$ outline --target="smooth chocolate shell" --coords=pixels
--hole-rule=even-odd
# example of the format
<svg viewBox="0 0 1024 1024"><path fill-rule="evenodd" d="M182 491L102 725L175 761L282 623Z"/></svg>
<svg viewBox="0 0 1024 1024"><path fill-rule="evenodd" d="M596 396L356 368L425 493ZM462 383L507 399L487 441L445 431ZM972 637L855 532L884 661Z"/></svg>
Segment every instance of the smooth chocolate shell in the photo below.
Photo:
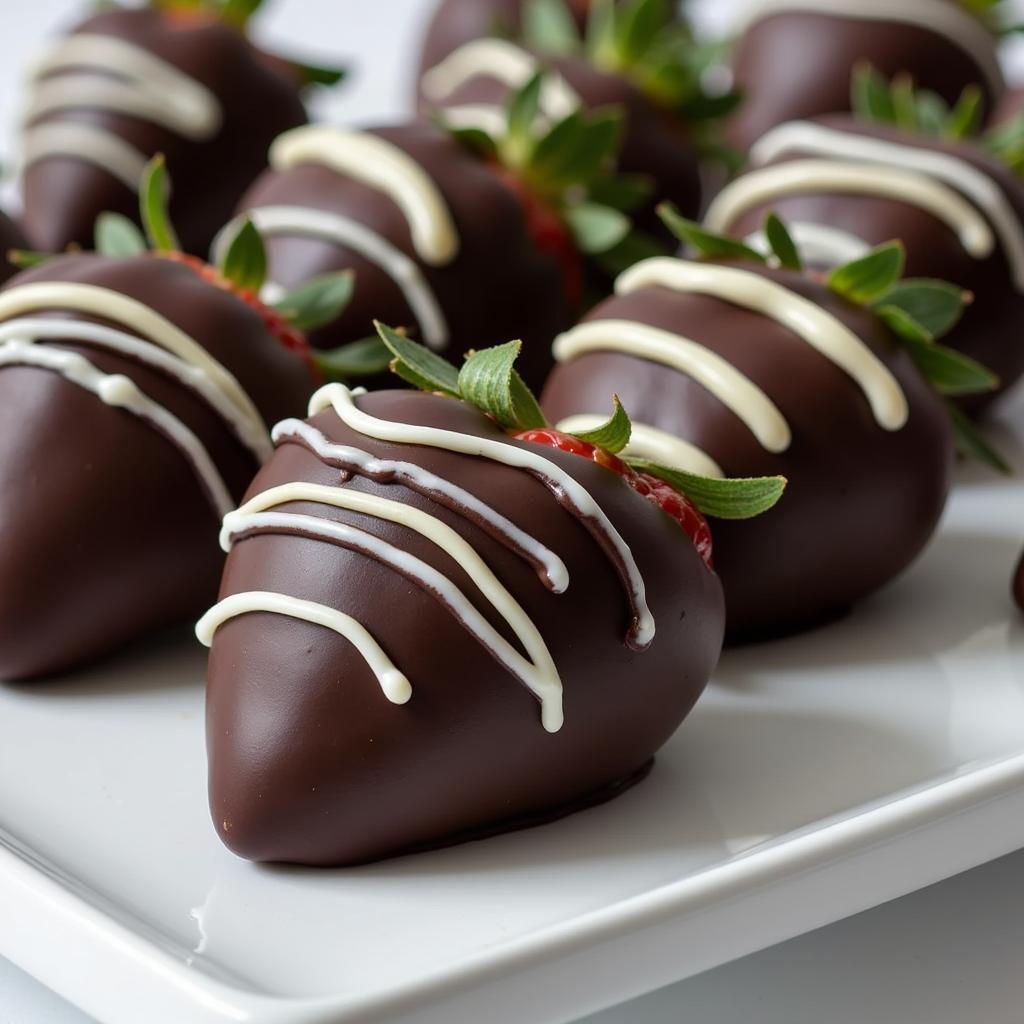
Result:
<svg viewBox="0 0 1024 1024"><path fill-rule="evenodd" d="M732 411L690 377L656 363L623 353L590 353L557 367L542 398L545 411L554 423L576 413L591 413L607 408L607 394L613 389L637 420L691 442L712 456L729 477L784 475L790 483L778 506L752 521L713 521L715 560L726 593L729 634L733 641L793 632L837 614L893 579L915 559L932 535L946 502L953 462L951 431L945 409L876 318L801 275L752 268L832 312L886 362L904 389L910 408L910 420L900 431L888 432L878 425L860 388L842 370L775 320L712 297L653 288L613 298L597 307L586 319L627 319L685 335L724 357L765 391L788 421L794 438L783 454L767 452Z"/></svg>
<svg viewBox="0 0 1024 1024"><path fill-rule="evenodd" d="M739 39L733 62L736 84L746 95L745 102L728 126L727 135L732 144L744 151L771 128L790 120L849 110L852 73L858 64L866 61L888 78L902 72L909 74L918 88L932 90L952 105L968 85L978 85L983 91L985 108L991 110L999 97L994 95L982 69L966 51L942 34L920 25L800 10L768 13L752 24ZM993 55L998 41L993 34Z"/></svg>
<svg viewBox="0 0 1024 1024"><path fill-rule="evenodd" d="M996 373L1002 383L999 392L964 399L963 407L976 411L984 408L1024 374L1024 347L1020 342L1020 323L1024 315L1024 295L1015 285L1009 260L996 233L996 247L991 256L980 260L969 254L951 227L919 206L889 198L836 192L794 192L752 209L728 227L729 233L741 238L760 228L767 213L774 210L787 222L807 221L840 228L874 245L901 239L907 251L905 276L940 279L961 287L973 296L959 324L941 342L976 359ZM952 154L984 173L1000 189L1019 220L1024 224L1024 182L973 141L957 142L910 134L886 126L865 124L846 114L817 119L829 128L935 152ZM793 151L777 163L808 155Z"/></svg>
<svg viewBox="0 0 1024 1024"><path fill-rule="evenodd" d="M207 141L190 140L166 128L126 114L97 110L60 111L34 121L78 122L102 127L123 138L145 154L165 153L173 183L171 215L185 250L205 257L214 235L230 217L243 192L266 166L267 149L277 134L307 121L296 78L283 63L259 53L240 32L217 20L205 17L171 17L153 9L117 10L98 12L71 31L109 35L125 39L157 55L208 87L220 100L224 120L219 134ZM51 157L29 165L24 174L24 228L34 247L46 251L61 251L71 244L91 247L96 216L107 210L137 218L138 196L106 170L75 158Z"/></svg>
<svg viewBox="0 0 1024 1024"><path fill-rule="evenodd" d="M561 596L548 591L528 565L465 518L398 484L378 484L357 476L346 486L400 501L439 517L471 543L540 629L558 667L564 688L565 726L557 733L543 730L538 701L496 661L435 597L379 563L334 545L293 535L259 534L237 542L228 559L221 596L256 590L273 590L344 610L365 625L412 684L412 700L403 707L388 703L374 675L347 641L325 629L264 612L228 620L215 635L210 665L207 714L211 812L220 837L235 853L253 860L344 866L485 834L564 813L617 792L643 770L697 700L718 657L723 625L721 587L678 524L604 468L572 454L535 448L578 479L596 499L635 553L658 629L651 648L640 654L623 643L630 613L625 591L610 562L578 520L558 506L547 488L522 470L437 449L380 442L352 431L330 410L311 421L333 440L386 458L408 460L469 490L560 555L570 572L570 586ZM453 399L389 390L358 398L359 407L379 418L439 427L516 444L484 416ZM417 556L449 576L506 636L513 636L452 558L408 528L323 506L288 505L283 508L352 523ZM298 444L284 443L253 483L250 495L293 480L339 486L339 474Z"/></svg>
<svg viewBox="0 0 1024 1024"><path fill-rule="evenodd" d="M417 262L447 318L451 338L445 354L457 363L465 352L518 338L524 341L520 372L539 385L550 366L550 339L572 321L575 312L569 301L564 270L558 259L540 249L529 233L524 203L506 182L447 133L422 122L372 130L413 157L437 184L447 203L461 240L457 257L446 266L432 267L420 260L413 245L408 222L395 202L382 192L320 164L304 163L289 169L266 171L244 198L239 211L274 205L297 205L349 217L377 232ZM333 241L306 236L273 234L266 239L271 281L290 289L328 272L354 269L357 283L353 301L338 320L310 335L315 347L330 349L374 334L373 320L410 328L421 339L413 312L398 285L386 271L354 251Z"/></svg>
<svg viewBox="0 0 1024 1024"><path fill-rule="evenodd" d="M25 366L0 367L0 678L22 678L63 671L115 650L148 630L199 615L215 595L223 560L218 544L219 522L188 461L174 444L131 413L108 406L95 395L49 370ZM106 287L138 299L179 325L236 376L268 422L303 411L313 381L304 363L268 335L258 314L228 293L201 280L192 269L152 256L118 261L90 255L63 257L15 278L6 288L39 281L69 281ZM128 358L76 342L47 342L81 354L106 373L124 373L201 437L233 494L241 496L257 468L254 457L204 401L176 380Z"/></svg>

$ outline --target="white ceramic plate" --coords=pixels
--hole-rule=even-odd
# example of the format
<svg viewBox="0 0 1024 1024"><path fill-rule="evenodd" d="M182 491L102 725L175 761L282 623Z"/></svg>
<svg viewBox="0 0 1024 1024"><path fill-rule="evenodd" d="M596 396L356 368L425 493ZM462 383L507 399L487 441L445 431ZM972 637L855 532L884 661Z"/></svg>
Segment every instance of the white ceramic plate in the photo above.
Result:
<svg viewBox="0 0 1024 1024"><path fill-rule="evenodd" d="M706 699L661 756L651 779L616 802L540 829L357 870L325 872L255 867L221 849L205 813L201 653L177 635L75 678L35 688L0 686L0 952L108 1024L178 1024L359 1022L557 1024L841 918L1024 846L1024 626L1008 599L1008 578L1024 537L1024 485L971 472L961 484L939 540L912 573L842 622L801 639L728 653ZM1004 430L1018 464L1021 446Z"/></svg>

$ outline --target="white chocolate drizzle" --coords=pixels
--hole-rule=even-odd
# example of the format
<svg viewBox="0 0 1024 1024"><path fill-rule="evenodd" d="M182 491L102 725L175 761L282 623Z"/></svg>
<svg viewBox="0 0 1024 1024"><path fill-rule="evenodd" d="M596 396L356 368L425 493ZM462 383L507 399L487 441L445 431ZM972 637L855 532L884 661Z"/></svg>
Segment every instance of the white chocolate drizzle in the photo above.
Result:
<svg viewBox="0 0 1024 1024"><path fill-rule="evenodd" d="M633 421L630 442L622 452L623 456L650 460L689 473L716 479L725 478L725 473L712 457L696 446L672 434L655 427ZM557 423L557 429L570 434L592 431L607 422L607 415L593 414L576 414Z"/></svg>
<svg viewBox="0 0 1024 1024"><path fill-rule="evenodd" d="M308 125L285 133L274 142L270 152L271 166L280 171L305 163L319 163L389 196L402 211L409 225L414 248L421 259L430 266L445 266L457 258L460 239L446 200L436 183L414 159L397 146L374 134L321 125Z"/></svg>
<svg viewBox="0 0 1024 1024"><path fill-rule="evenodd" d="M205 446L183 422L144 394L138 386L123 374L105 374L78 353L49 347L44 339L78 343L126 357L163 373L196 393L224 422L238 440L260 464L273 453L269 433L255 405L233 375L185 332L145 304L111 289L75 282L39 282L15 287L0 293L0 365L25 365L53 371L97 395L104 403L121 408L148 422L180 450L192 467L220 517L234 505L226 486ZM98 317L110 323L100 323L53 316L55 310ZM132 328L133 334L115 327L111 323ZM31 316L45 311L49 316Z"/></svg>
<svg viewBox="0 0 1024 1024"><path fill-rule="evenodd" d="M197 638L207 647L211 646L217 630L230 620L251 613L264 612L300 620L332 630L350 641L360 653L377 678L384 694L391 703L402 705L411 699L412 689L407 677L398 670L366 628L351 616L323 605L274 592L247 592L229 596L209 611L196 626Z"/></svg>
<svg viewBox="0 0 1024 1024"><path fill-rule="evenodd" d="M498 38L483 38L466 43L424 74L421 84L424 95L433 102L440 103L452 96L460 87L475 78L495 79L513 90L519 89L529 81L542 66L536 57L512 43ZM579 95L558 72L548 72L541 87L540 107L544 114L553 121L561 120L578 110L583 103Z"/></svg>
<svg viewBox="0 0 1024 1024"><path fill-rule="evenodd" d="M738 268L660 257L641 262L625 272L616 283L616 294L626 294L650 287L662 287L678 291L711 296L767 316L791 331L846 373L859 385L870 405L877 423L885 430L896 431L904 427L910 414L907 399L899 383L886 366L857 335L830 313L811 301L760 275Z"/></svg>
<svg viewBox="0 0 1024 1024"><path fill-rule="evenodd" d="M425 341L430 348L439 351L447 347L450 337L447 320L434 292L418 264L384 237L352 218L308 207L289 205L278 205L248 209L243 216L250 218L265 238L284 236L303 236L330 242L348 248L379 268L390 277L401 291L418 323ZM214 253L219 255L239 224L237 220L219 234L214 244Z"/></svg>
<svg viewBox="0 0 1024 1024"><path fill-rule="evenodd" d="M396 570L436 597L478 641L541 701L543 727L554 733L563 725L561 684L558 670L536 625L468 542L436 517L401 502L345 488L293 482L265 491L225 518L221 544L228 550L236 538L267 531L285 531L330 542L362 553ZM525 658L496 630L449 578L422 560L361 529L317 517L267 511L292 502L309 502L327 505L395 523L415 531L452 557L513 631L529 658Z"/></svg>
<svg viewBox="0 0 1024 1024"><path fill-rule="evenodd" d="M259 463L266 461L272 453L271 440L260 425L242 416L226 395L211 379L207 372L148 342L122 331L95 322L43 317L34 318L24 317L0 323L0 352L7 342L39 343L41 339L56 339L81 342L87 345L126 356L166 374L197 393L227 424L240 442L248 449Z"/></svg>
<svg viewBox="0 0 1024 1024"><path fill-rule="evenodd" d="M884 175L876 168L862 163L814 159L799 159L752 171L735 180L714 199L705 216L705 226L712 232L726 231L741 215L758 206L798 192L833 192L884 197L913 205L933 215L953 230L968 253L979 260L988 257L995 250L995 237L989 223L973 204L947 185L914 171L891 168Z"/></svg>
<svg viewBox="0 0 1024 1024"><path fill-rule="evenodd" d="M394 443L426 446L486 459L528 472L545 485L559 503L579 519L606 553L621 576L630 600L633 620L627 633L627 643L635 649L642 650L650 646L655 636L655 621L647 605L645 584L629 546L590 493L577 481L553 462L529 448L443 429L378 419L356 408L351 390L340 384L330 384L318 391L311 399L309 412L311 416L331 408L348 427L366 436Z"/></svg>
<svg viewBox="0 0 1024 1024"><path fill-rule="evenodd" d="M78 386L94 394L105 404L131 413L151 426L179 449L188 459L218 515L223 516L233 507L233 500L214 462L199 438L179 419L144 394L131 379L121 374L106 374L80 355L70 351L47 348L24 341L14 340L0 345L0 367L19 366L35 367L56 373Z"/></svg>
<svg viewBox="0 0 1024 1024"><path fill-rule="evenodd" d="M468 518L504 546L523 557L537 572L545 586L557 594L564 593L569 584L569 574L564 562L553 552L484 502L457 485L411 463L377 458L360 449L331 442L323 433L304 421L292 419L278 424L273 430L273 441L278 444L289 442L301 443L325 463L341 470L344 475L360 475L382 483L398 483Z"/></svg>
<svg viewBox="0 0 1024 1024"><path fill-rule="evenodd" d="M991 91L998 95L1004 89L1004 80L996 55L993 34L979 19L965 10L959 2L937 2L933 0L799 0L752 0L737 31L742 32L758 21L777 13L804 12L825 16L845 17L856 20L886 21L921 27L941 36L968 55L983 72Z"/></svg>
<svg viewBox="0 0 1024 1024"><path fill-rule="evenodd" d="M379 482L400 484L465 517L532 564L550 591L561 594L569 585L568 571L561 559L480 500L463 489L411 463L378 458L362 450L332 442L315 425L287 419L273 431L276 443L302 443L327 464L342 470L340 487L304 482L285 483L259 494L225 518L220 542L226 550L247 537L270 533L286 534L332 543L377 560L435 596L469 633L540 700L542 725L550 733L563 728L563 689L558 669L538 628L469 541L436 516L402 502L345 487L353 475L362 475ZM646 604L644 583L627 545L588 491L551 461L528 449L450 430L378 419L357 409L353 398L364 393L331 383L316 393L309 404L311 417L330 409L353 431L380 441L441 449L525 470L545 484L560 504L572 512L600 542L629 586L634 619L627 642L635 649L644 649L654 640L654 621ZM403 703L411 697L411 686L363 626L346 614L326 606L273 593L257 592L229 596L207 613L196 628L200 640L209 647L221 625L236 617L255 612L269 612L319 624L351 639L377 677L386 696L395 703ZM453 559L510 628L526 656L499 633L452 580L421 559L360 528L344 523L282 508L294 504L322 505L393 523L415 531Z"/></svg>
<svg viewBox="0 0 1024 1024"><path fill-rule="evenodd" d="M221 128L223 115L219 100L206 86L148 50L115 36L83 33L67 36L37 65L25 118L27 124L23 146L25 166L50 157L61 156L84 160L104 169L135 191L148 157L120 136L98 126L66 121L33 123L48 115L75 110L95 110L127 115L164 127L188 139L201 141L214 137Z"/></svg>
<svg viewBox="0 0 1024 1024"><path fill-rule="evenodd" d="M854 234L831 225L802 221L791 221L786 224L790 234L797 246L804 263L813 266L837 267L864 257L872 250L870 243ZM774 256L765 232L760 230L747 236L745 243L768 258L770 265L778 266L778 259Z"/></svg>
<svg viewBox="0 0 1024 1024"><path fill-rule="evenodd" d="M723 403L742 421L765 449L774 453L786 452L792 441L790 428L783 414L761 388L714 351L685 336L631 320L599 320L585 322L557 338L553 350L556 361L567 362L589 352L604 351L618 352L668 366L694 379Z"/></svg>
<svg viewBox="0 0 1024 1024"><path fill-rule="evenodd" d="M952 153L941 152L832 128L807 121L794 121L779 126L768 133L752 148L751 157L754 163L765 164L790 154L804 154L857 162L876 168L876 178L905 171L915 172L951 187L966 197L983 213L998 236L1011 266L1016 287L1024 292L1024 225L997 181L967 160Z"/></svg>

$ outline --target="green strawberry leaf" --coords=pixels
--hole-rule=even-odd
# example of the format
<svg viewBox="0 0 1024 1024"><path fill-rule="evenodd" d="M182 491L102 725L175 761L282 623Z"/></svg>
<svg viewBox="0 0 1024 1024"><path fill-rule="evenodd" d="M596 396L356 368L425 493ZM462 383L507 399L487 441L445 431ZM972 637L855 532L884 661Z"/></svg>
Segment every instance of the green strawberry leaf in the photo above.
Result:
<svg viewBox="0 0 1024 1024"><path fill-rule="evenodd" d="M542 53L560 56L574 56L580 51L582 43L579 31L565 0L527 0L522 11L522 30L523 40L529 49Z"/></svg>
<svg viewBox="0 0 1024 1024"><path fill-rule="evenodd" d="M879 246L866 256L836 269L829 276L827 284L832 291L857 304L861 305L873 302L890 291L901 278L905 261L905 251L901 242L891 242Z"/></svg>
<svg viewBox="0 0 1024 1024"><path fill-rule="evenodd" d="M345 345L330 351L312 351L313 362L327 381L350 381L377 376L387 371L392 360L392 353L379 337L371 336Z"/></svg>
<svg viewBox="0 0 1024 1024"><path fill-rule="evenodd" d="M949 333L959 321L970 298L963 290L945 282L929 279L908 279L897 282L874 302L877 307L898 308L914 320L927 334L930 340L937 340Z"/></svg>
<svg viewBox="0 0 1024 1024"><path fill-rule="evenodd" d="M702 257L710 259L732 259L763 264L767 261L762 254L737 240L709 232L698 224L682 216L671 203L662 203L656 211L663 222L681 242L692 247Z"/></svg>
<svg viewBox="0 0 1024 1024"><path fill-rule="evenodd" d="M262 237L250 218L246 217L240 223L227 246L219 267L221 274L238 288L250 291L258 295L266 281L268 270L268 257ZM295 323L289 316L290 322Z"/></svg>
<svg viewBox="0 0 1024 1024"><path fill-rule="evenodd" d="M287 64L303 86L310 87L333 87L345 79L348 74L348 68L320 65L294 59L288 59Z"/></svg>
<svg viewBox="0 0 1024 1024"><path fill-rule="evenodd" d="M249 22L263 4L264 0L220 0L220 16L222 20L241 30L246 29Z"/></svg>
<svg viewBox="0 0 1024 1024"><path fill-rule="evenodd" d="M541 113L541 96L546 75L544 70L539 70L520 88L511 94L507 108L508 140L520 147L533 147L533 128Z"/></svg>
<svg viewBox="0 0 1024 1024"><path fill-rule="evenodd" d="M325 275L298 287L274 305L276 310L284 316L293 327L302 332L309 332L328 325L336 321L351 300L355 285L354 273L350 270Z"/></svg>
<svg viewBox="0 0 1024 1024"><path fill-rule="evenodd" d="M140 209L142 222L151 248L158 252L180 252L181 247L170 220L168 209L170 186L164 154L157 154L149 162L143 174L140 190Z"/></svg>
<svg viewBox="0 0 1024 1024"><path fill-rule="evenodd" d="M961 456L988 466L1000 474L1008 476L1012 474L1012 468L991 442L983 435L976 425L965 413L952 403L947 404L953 425L956 447Z"/></svg>
<svg viewBox="0 0 1024 1024"><path fill-rule="evenodd" d="M984 96L980 88L976 85L970 85L964 89L957 103L948 116L943 133L944 137L954 139L963 139L976 135L980 129L982 121Z"/></svg>
<svg viewBox="0 0 1024 1024"><path fill-rule="evenodd" d="M618 395L613 396L614 410L611 418L605 423L598 427L591 430L574 432L574 436L586 442L603 449L613 454L617 454L627 447L631 438L632 428L630 419L622 405Z"/></svg>
<svg viewBox="0 0 1024 1024"><path fill-rule="evenodd" d="M610 207L586 202L582 202L566 208L565 217L579 250L586 254L597 254L607 252L621 243L630 232L631 222L626 215Z"/></svg>
<svg viewBox="0 0 1024 1024"><path fill-rule="evenodd" d="M545 427L547 422L535 398L520 377L514 366L523 346L521 340L472 353L468 357L458 374L458 391L463 399L494 418L505 429L520 431Z"/></svg>
<svg viewBox="0 0 1024 1024"><path fill-rule="evenodd" d="M20 270L28 270L43 265L56 258L58 254L22 249L10 249L6 255L8 262Z"/></svg>
<svg viewBox="0 0 1024 1024"><path fill-rule="evenodd" d="M95 249L99 254L114 258L125 258L132 257L145 253L148 249L145 237L135 222L120 213L104 212L98 216L95 228Z"/></svg>
<svg viewBox="0 0 1024 1024"><path fill-rule="evenodd" d="M860 119L880 123L897 123L896 110L886 77L868 63L861 63L854 68L851 85L851 109Z"/></svg>
<svg viewBox="0 0 1024 1024"><path fill-rule="evenodd" d="M395 330L379 322L375 322L375 327L382 341L393 357L390 369L408 383L426 392L438 392L459 398L459 371L439 355Z"/></svg>
<svg viewBox="0 0 1024 1024"><path fill-rule="evenodd" d="M787 228L778 215L773 212L766 217L764 228L769 244L781 267L789 270L802 271L802 261L797 248Z"/></svg>
<svg viewBox="0 0 1024 1024"><path fill-rule="evenodd" d="M626 459L628 463L637 470L654 476L668 483L691 501L702 514L718 519L743 520L759 516L774 507L781 500L788 482L784 477L773 477L738 479L716 479L703 477L642 459Z"/></svg>
<svg viewBox="0 0 1024 1024"><path fill-rule="evenodd" d="M960 396L991 393L999 388L999 378L980 363L946 346L904 338L902 343L921 373L938 394L948 396Z"/></svg>

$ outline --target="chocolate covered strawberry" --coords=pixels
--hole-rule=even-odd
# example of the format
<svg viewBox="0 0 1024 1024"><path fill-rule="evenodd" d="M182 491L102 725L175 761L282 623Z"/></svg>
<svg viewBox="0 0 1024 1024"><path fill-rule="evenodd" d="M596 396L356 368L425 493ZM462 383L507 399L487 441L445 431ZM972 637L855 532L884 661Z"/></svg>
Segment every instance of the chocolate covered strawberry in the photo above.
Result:
<svg viewBox="0 0 1024 1024"><path fill-rule="evenodd" d="M398 374L426 391L355 392L334 383L313 396L309 419L283 421L273 432L279 448L224 525L222 541L230 551L219 602L198 625L199 638L212 645L207 708L211 808L216 829L230 849L253 860L349 865L546 821L615 796L646 775L653 756L696 702L718 657L724 622L720 586L706 559L703 511L750 515L770 506L781 494L782 480L711 481L689 476L670 501L657 477L643 477L652 494L630 482L635 471L615 455L630 438L625 412L576 439L552 431L513 366L518 344L475 352L459 370L387 328L381 329Z"/></svg>
<svg viewBox="0 0 1024 1024"><path fill-rule="evenodd" d="M1018 325L1024 314L1024 121L1017 117L988 132L981 131L981 90L972 86L950 107L932 93L919 91L906 75L890 80L866 66L853 77L853 113L785 123L762 137L751 150L751 168L720 193L706 211L705 224L712 231L729 234L764 247L760 228L767 211L776 210L790 223L810 265L830 270L895 237L904 243L910 276L955 281L975 297L944 343L983 363L997 374L1004 390L1024 375L1024 354ZM971 396L965 403L970 410L981 409L1001 392Z"/></svg>
<svg viewBox="0 0 1024 1024"><path fill-rule="evenodd" d="M471 347L517 337L524 341L523 372L530 381L540 381L550 367L550 337L570 323L581 306L585 255L615 248L631 230L627 216L603 200L620 183L611 175L621 124L615 112L573 115L551 126L538 121L545 80L538 74L517 93L496 138L477 130L454 133L424 122L360 131L319 125L298 129L277 139L270 152L271 169L259 179L242 202L239 215L250 218L266 237L269 257L269 296L331 270L353 269L359 286L343 318L311 334L313 346L332 350L356 344L333 358L337 374L349 378L386 368L387 354L377 345L374 363L363 339L372 334L374 317L404 325L434 351L459 356Z"/></svg>
<svg viewBox="0 0 1024 1024"><path fill-rule="evenodd" d="M554 344L558 365L543 394L543 408L561 430L578 431L600 421L605 394L613 387L637 416L625 454L642 471L646 459L677 470L742 477L782 474L791 481L784 500L755 522L723 522L715 526L715 565L725 588L729 632L735 640L793 632L835 616L893 579L909 565L931 538L945 505L953 462L953 421L962 447L994 462L999 459L958 411L944 404L943 398L992 390L997 381L985 368L936 341L955 324L969 295L939 281L902 278L904 250L892 242L826 275L804 270L799 250L784 223L772 215L763 228L770 256L700 228L666 211L666 218L700 258L643 260L620 277L612 296Z"/></svg>
<svg viewBox="0 0 1024 1024"><path fill-rule="evenodd" d="M729 126L729 138L743 150L753 145L764 133L785 122L849 110L849 77L857 65L869 62L887 76L904 74L947 103L954 104L964 88L978 86L982 106L991 113L1005 88L997 53L1002 17L1009 5L996 0L879 0L755 0L747 6L733 60L736 81L746 100Z"/></svg>
<svg viewBox="0 0 1024 1024"><path fill-rule="evenodd" d="M550 75L542 101L542 115L553 119L614 104L623 111L624 133L617 167L645 186L634 199L637 224L659 241L668 242L653 211L657 200L669 200L693 216L701 209L700 156L711 148L718 119L735 107L736 95L706 91L716 48L697 43L675 5L667 0L632 0L571 4L564 0L527 0L518 3L476 4L461 0L446 0L438 6L424 45L419 92L421 108L452 125L492 131L508 95L538 70L545 69ZM624 259L638 258L634 249L622 253Z"/></svg>
<svg viewBox="0 0 1024 1024"><path fill-rule="evenodd" d="M103 210L134 214L137 185L146 162L156 151L165 153L177 186L172 209L186 251L205 254L216 231L229 219L241 195L266 165L266 149L277 134L307 121L301 93L311 81L336 81L337 74L304 67L258 51L246 36L247 22L260 3L225 3L220 0L153 0L138 10L114 6L93 14L51 45L37 65L29 90L22 146L25 231L36 248L52 251L89 243L96 218Z"/></svg>
<svg viewBox="0 0 1024 1024"><path fill-rule="evenodd" d="M259 253L249 226L237 235L219 269L180 254L162 208L163 172L158 160L148 170L142 190L152 252L131 222L117 214L102 218L98 231L100 252L56 257L14 278L0 293L0 678L24 678L64 670L117 649L148 630L196 615L215 593L221 565L216 543L218 521L235 503L272 449L267 423L300 410L317 382L304 341L286 320L256 299ZM332 278L305 292L306 309L343 297L351 282Z"/></svg>

